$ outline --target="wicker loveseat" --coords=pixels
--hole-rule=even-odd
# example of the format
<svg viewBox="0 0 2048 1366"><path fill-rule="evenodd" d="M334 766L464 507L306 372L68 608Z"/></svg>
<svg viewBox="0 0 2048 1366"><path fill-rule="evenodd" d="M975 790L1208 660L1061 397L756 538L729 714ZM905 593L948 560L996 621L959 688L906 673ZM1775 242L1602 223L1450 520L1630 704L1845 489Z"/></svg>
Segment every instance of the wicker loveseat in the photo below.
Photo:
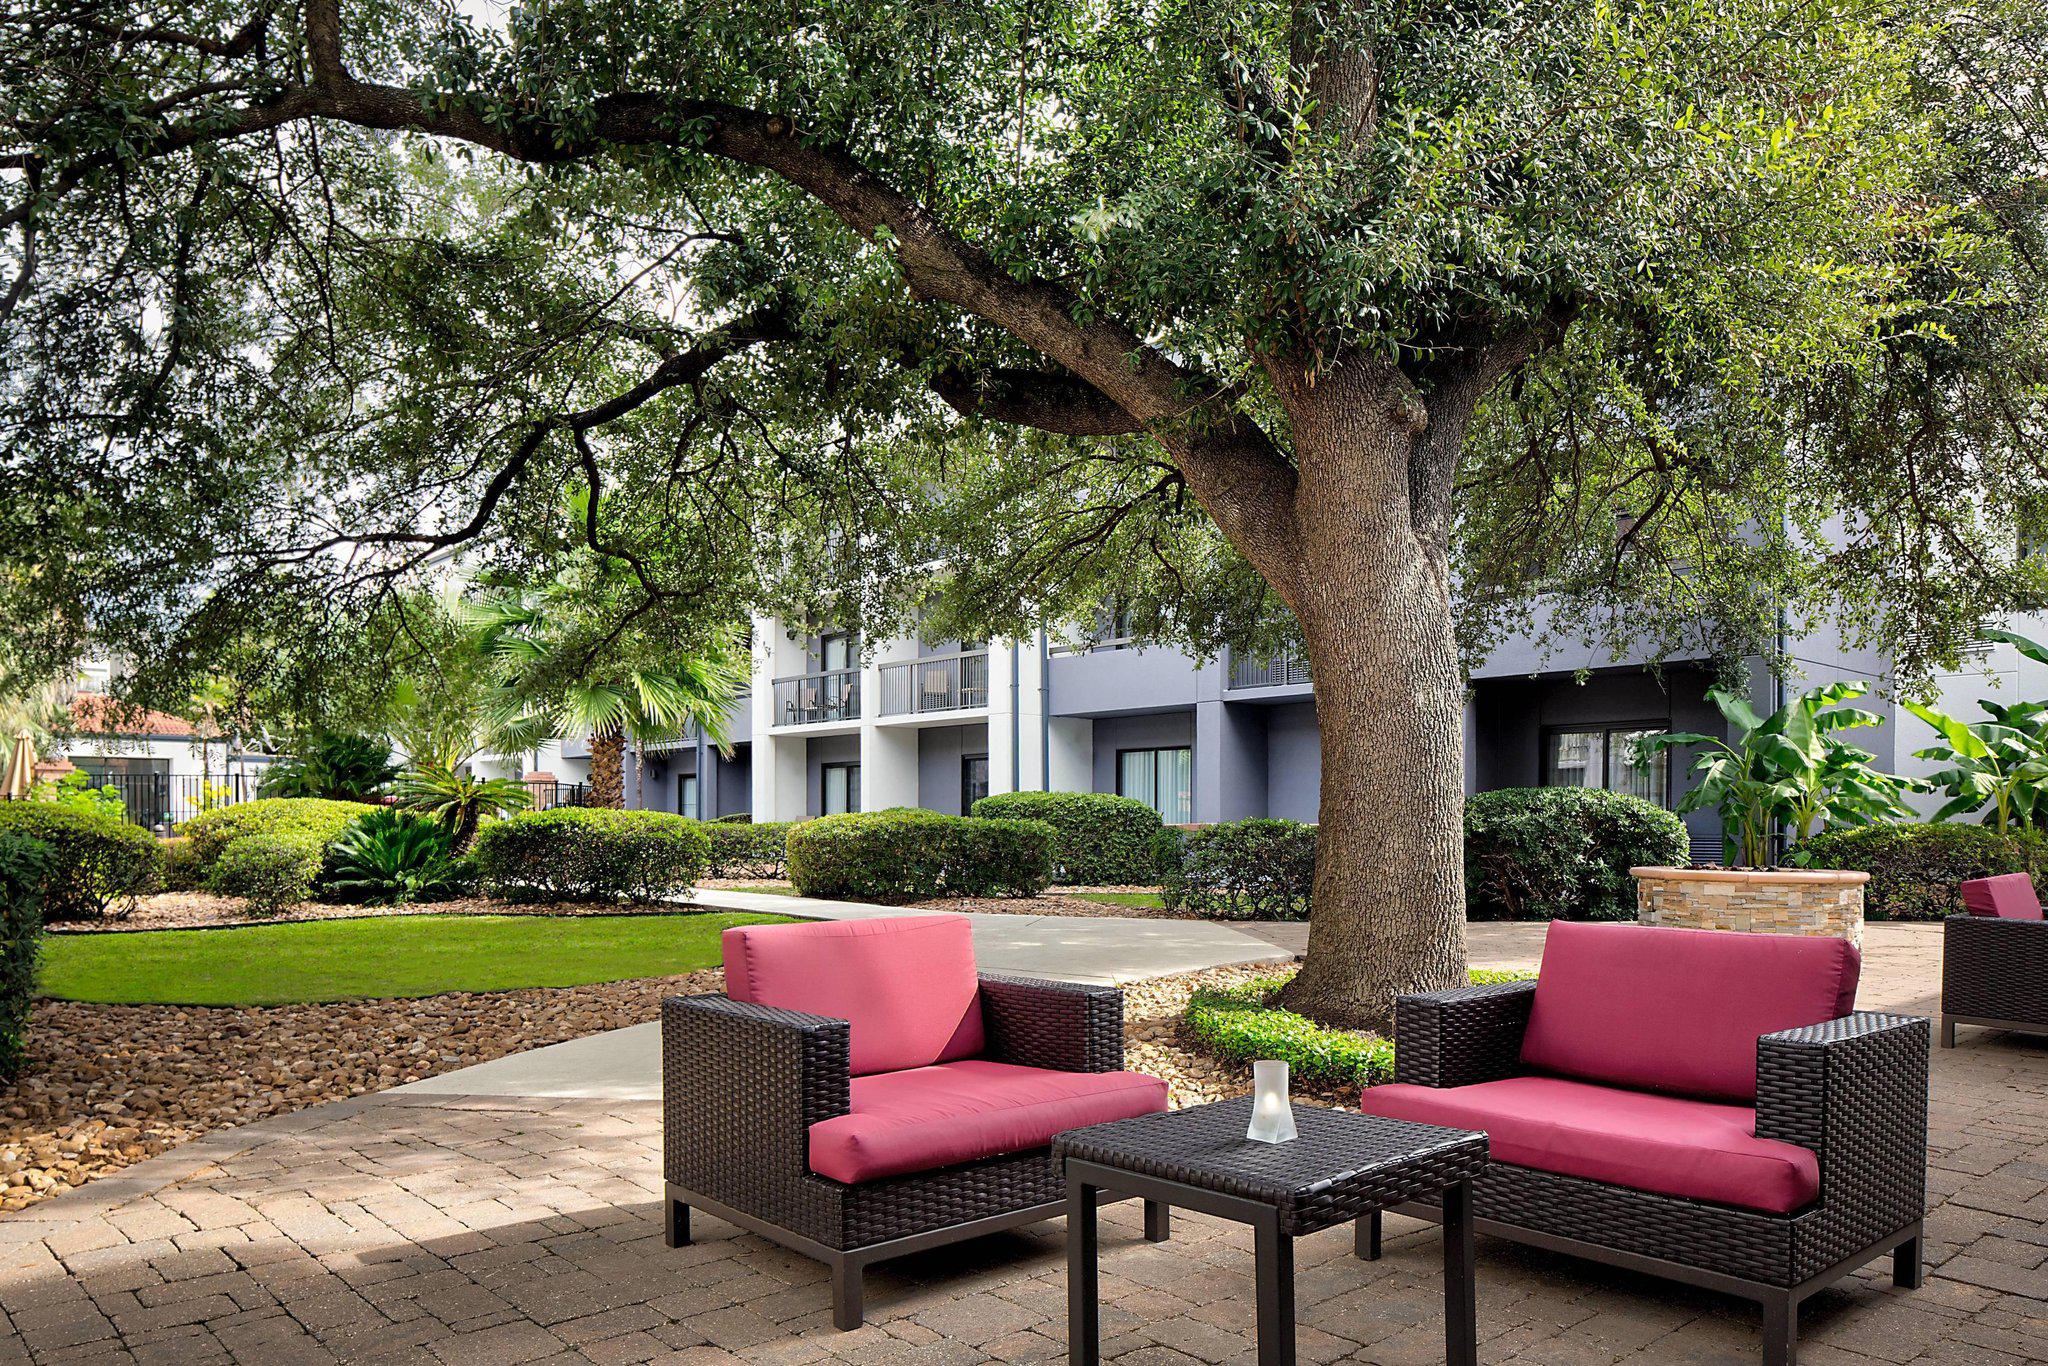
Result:
<svg viewBox="0 0 2048 1366"><path fill-rule="evenodd" d="M2048 922L2029 876L2023 873L1963 882L1959 890L1969 914L1948 917L1944 922L1941 1043L1944 1048L1954 1048L1957 1023L2024 1032L2048 1033Z"/></svg>
<svg viewBox="0 0 2048 1366"><path fill-rule="evenodd" d="M1116 989L979 975L966 917L945 915L735 928L722 936L728 994L667 999L663 1006L664 1151L668 1245L688 1244L693 1206L830 1266L834 1320L841 1330L861 1326L864 1265L1063 1213L1067 1185L1048 1154L1052 1136L1066 1129L1163 1110L1168 1100L1164 1082L1123 1067L1122 997ZM1166 1237L1166 1210L1147 1207L1147 1237Z"/></svg>
<svg viewBox="0 0 2048 1366"><path fill-rule="evenodd" d="M1897 1286L1921 1284L1930 1032L1926 1019L1852 1011L1859 956L1845 940L1562 922L1550 926L1539 981L1403 997L1396 1012L1396 1083L1365 1092L1363 1111L1488 1132L1491 1160L1472 1188L1478 1231L1747 1297L1764 1307L1764 1361L1785 1366L1794 1360L1798 1306L1806 1297L1889 1251Z"/></svg>

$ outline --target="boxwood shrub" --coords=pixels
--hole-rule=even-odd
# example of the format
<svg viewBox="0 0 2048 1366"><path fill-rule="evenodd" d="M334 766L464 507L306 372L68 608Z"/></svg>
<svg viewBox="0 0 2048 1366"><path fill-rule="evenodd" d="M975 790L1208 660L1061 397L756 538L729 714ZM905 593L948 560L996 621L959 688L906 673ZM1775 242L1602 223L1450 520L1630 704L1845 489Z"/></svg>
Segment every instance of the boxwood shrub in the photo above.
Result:
<svg viewBox="0 0 2048 1366"><path fill-rule="evenodd" d="M1821 832L1794 849L1789 861L1812 868L1863 871L1872 875L1866 889L1865 915L1872 919L1933 920L1964 911L1957 891L1961 881L2016 872L2039 875L2048 861L2048 838L2033 831L2000 835L1994 827L1954 822L1899 823Z"/></svg>
<svg viewBox="0 0 2048 1366"><path fill-rule="evenodd" d="M321 876L327 846L303 832L247 834L230 840L205 870L205 887L217 895L242 898L247 912L254 915L275 915L312 897Z"/></svg>
<svg viewBox="0 0 2048 1366"><path fill-rule="evenodd" d="M48 922L99 918L109 913L126 914L137 895L156 889L163 859L156 837L119 817L73 805L33 799L0 803L0 832L29 837L49 846L52 868L43 889L43 919Z"/></svg>
<svg viewBox="0 0 2048 1366"><path fill-rule="evenodd" d="M1109 794L1058 792L1016 792L986 796L973 803L973 817L1040 820L1054 829L1053 882L1072 885L1151 885L1159 876L1153 847L1163 827L1161 818L1151 807L1133 798Z"/></svg>
<svg viewBox="0 0 2048 1366"><path fill-rule="evenodd" d="M951 816L906 808L822 817L793 827L788 836L788 871L797 890L806 896L897 903L944 896L1033 896L1048 884L1056 835L1043 821Z"/></svg>
<svg viewBox="0 0 2048 1366"><path fill-rule="evenodd" d="M659 811L565 807L513 814L482 828L471 853L478 873L488 890L512 900L649 901L689 891L709 865L709 841L701 822Z"/></svg>
<svg viewBox="0 0 2048 1366"><path fill-rule="evenodd" d="M215 809L183 822L178 830L192 848L189 857L204 877L231 841L247 836L260 835L289 840L310 841L325 850L358 816L384 808L372 804L315 798L264 798Z"/></svg>
<svg viewBox="0 0 2048 1366"><path fill-rule="evenodd" d="M32 1007L43 922L42 906L44 891L57 868L54 853L49 844L20 834L0 832L0 1082L12 1081L18 1074L26 1051L25 1034Z"/></svg>
<svg viewBox="0 0 2048 1366"><path fill-rule="evenodd" d="M1689 859L1689 840L1683 824L1676 815L1642 798L1603 790L1559 787L1498 789L1468 797L1465 808L1465 872L1469 920L1632 920L1636 912L1636 887L1628 869L1638 865L1684 865Z"/></svg>
<svg viewBox="0 0 2048 1366"><path fill-rule="evenodd" d="M1186 909L1200 915L1231 919L1306 919L1309 914L1315 866L1316 827L1285 819L1255 818L1167 832L1155 843L1161 870L1162 899L1167 910Z"/></svg>
<svg viewBox="0 0 2048 1366"><path fill-rule="evenodd" d="M787 876L787 837L796 822L739 823L715 820L702 826L709 843L708 875L717 878L777 879Z"/></svg>
<svg viewBox="0 0 2048 1366"><path fill-rule="evenodd" d="M1200 989L1193 994L1182 1018L1200 1048L1223 1061L1239 1064L1268 1059L1288 1062L1291 1081L1316 1087L1368 1087L1392 1080L1395 1043L1374 1033L1328 1027L1275 1004L1275 996L1295 976L1291 972L1255 979L1234 987ZM1469 976L1475 985L1530 979L1534 973L1517 971L1473 970Z"/></svg>

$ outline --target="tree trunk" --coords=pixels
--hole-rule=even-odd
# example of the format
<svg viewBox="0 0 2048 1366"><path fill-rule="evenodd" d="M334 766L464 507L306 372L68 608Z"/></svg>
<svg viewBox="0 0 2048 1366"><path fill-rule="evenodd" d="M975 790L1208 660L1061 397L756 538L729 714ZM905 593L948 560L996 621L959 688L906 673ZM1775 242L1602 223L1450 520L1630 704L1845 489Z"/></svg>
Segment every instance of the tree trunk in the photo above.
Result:
<svg viewBox="0 0 2048 1366"><path fill-rule="evenodd" d="M624 737L620 733L590 736L591 769L590 788L590 803L594 806L617 809L624 807L623 762Z"/></svg>
<svg viewBox="0 0 2048 1366"><path fill-rule="evenodd" d="M1303 632L1319 716L1322 771L1317 860L1308 951L1304 967L1283 994L1286 1005L1328 1023L1384 1030L1397 995L1460 986L1466 979L1462 834L1464 686L1456 644L1447 548L1439 506L1448 502L1450 470L1431 467L1432 416L1398 371L1360 364L1282 386L1293 420L1299 472L1299 568L1292 602Z"/></svg>

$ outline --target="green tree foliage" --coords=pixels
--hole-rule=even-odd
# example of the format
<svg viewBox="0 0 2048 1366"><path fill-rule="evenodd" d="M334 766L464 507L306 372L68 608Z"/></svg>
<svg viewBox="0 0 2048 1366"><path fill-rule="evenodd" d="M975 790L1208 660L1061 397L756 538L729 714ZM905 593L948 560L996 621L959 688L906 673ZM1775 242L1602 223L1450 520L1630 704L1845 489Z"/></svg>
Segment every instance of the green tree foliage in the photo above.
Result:
<svg viewBox="0 0 2048 1366"><path fill-rule="evenodd" d="M0 10L0 367L11 497L0 505L0 613L21 659L54 668L89 634L137 659L137 696L179 685L226 657L268 695L319 700L382 687L390 638L358 627L453 551L531 585L592 554L629 585L592 607L602 648L654 631L686 658L752 607L881 633L916 619L970 637L1124 604L1144 635L1269 649L1299 630L1325 718L1317 925L1289 999L1334 1017L1383 1018L1393 992L1461 981L1457 648L1483 649L1549 589L1553 627L1724 652L1771 647L1777 622L1841 609L1852 640L1904 642L1908 683L1945 659L1981 616L2040 601L2048 581L2023 546L2048 497L2031 449L2043 415L2040 8L2003 0L1963 13L1913 0L1849 8L1754 0L1707 4L1092 3L518 4L481 13L411 0L208 2L172 26L46 0ZM616 679L644 662L626 648L584 676Z"/></svg>

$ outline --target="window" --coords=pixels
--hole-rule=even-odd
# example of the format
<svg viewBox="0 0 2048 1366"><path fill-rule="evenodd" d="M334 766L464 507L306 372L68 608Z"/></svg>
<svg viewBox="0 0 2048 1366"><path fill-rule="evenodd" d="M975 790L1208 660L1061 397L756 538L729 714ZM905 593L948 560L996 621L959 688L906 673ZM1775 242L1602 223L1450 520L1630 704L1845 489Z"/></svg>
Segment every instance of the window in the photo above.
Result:
<svg viewBox="0 0 2048 1366"><path fill-rule="evenodd" d="M678 782L677 813L692 819L700 818L700 791L698 775L693 774L679 775Z"/></svg>
<svg viewBox="0 0 2048 1366"><path fill-rule="evenodd" d="M860 779L861 765L857 762L823 764L821 771L821 813L827 815L860 811Z"/></svg>
<svg viewBox="0 0 2048 1366"><path fill-rule="evenodd" d="M852 637L845 633L831 633L820 637L820 651L821 671L830 672L854 667Z"/></svg>
<svg viewBox="0 0 2048 1366"><path fill-rule="evenodd" d="M1119 751L1117 793L1142 801L1152 807L1169 824L1192 824L1192 752L1188 747Z"/></svg>
<svg viewBox="0 0 2048 1366"><path fill-rule="evenodd" d="M1668 751L1660 750L1645 757L1638 748L1644 738L1665 733L1663 726L1636 723L1618 726L1553 731L1547 735L1543 779L1545 785L1602 789L1625 793L1668 806Z"/></svg>
<svg viewBox="0 0 2048 1366"><path fill-rule="evenodd" d="M986 754L962 756L962 814L971 814L975 802L989 794L989 760Z"/></svg>

